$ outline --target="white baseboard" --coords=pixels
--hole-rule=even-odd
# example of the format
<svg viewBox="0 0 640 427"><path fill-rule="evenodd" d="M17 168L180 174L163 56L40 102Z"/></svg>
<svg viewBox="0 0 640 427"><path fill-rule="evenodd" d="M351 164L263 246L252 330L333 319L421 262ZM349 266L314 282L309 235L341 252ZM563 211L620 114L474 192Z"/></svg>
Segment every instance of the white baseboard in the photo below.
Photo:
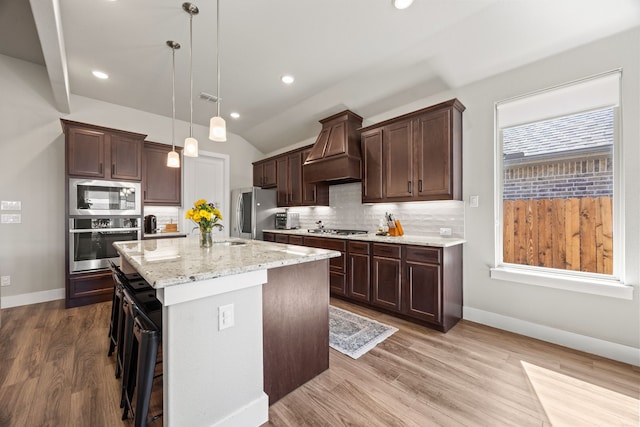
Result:
<svg viewBox="0 0 640 427"><path fill-rule="evenodd" d="M0 309L8 308L45 302L63 299L65 298L65 289L62 288L50 290L29 293L10 296L2 296L0 299Z"/></svg>
<svg viewBox="0 0 640 427"><path fill-rule="evenodd" d="M269 404L268 396L263 392L260 397L250 402L238 410L215 423L212 427L227 427L261 425L265 423L269 420L268 416Z"/></svg>
<svg viewBox="0 0 640 427"><path fill-rule="evenodd" d="M467 320L549 342L622 362L640 366L640 348L633 347L607 341L562 330L545 326L514 318L470 307L463 307L463 318Z"/></svg>

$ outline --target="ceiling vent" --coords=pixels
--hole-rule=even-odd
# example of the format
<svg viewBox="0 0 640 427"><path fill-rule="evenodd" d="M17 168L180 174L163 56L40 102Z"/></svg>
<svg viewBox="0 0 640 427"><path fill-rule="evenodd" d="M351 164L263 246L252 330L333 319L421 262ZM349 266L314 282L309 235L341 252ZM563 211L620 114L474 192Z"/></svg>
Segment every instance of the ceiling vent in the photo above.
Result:
<svg viewBox="0 0 640 427"><path fill-rule="evenodd" d="M326 182L333 184L361 181L362 177L362 158L360 144L360 134L358 130L362 124L362 117L348 110L339 113L319 121L323 126L319 135L303 165L305 181L310 182Z"/></svg>

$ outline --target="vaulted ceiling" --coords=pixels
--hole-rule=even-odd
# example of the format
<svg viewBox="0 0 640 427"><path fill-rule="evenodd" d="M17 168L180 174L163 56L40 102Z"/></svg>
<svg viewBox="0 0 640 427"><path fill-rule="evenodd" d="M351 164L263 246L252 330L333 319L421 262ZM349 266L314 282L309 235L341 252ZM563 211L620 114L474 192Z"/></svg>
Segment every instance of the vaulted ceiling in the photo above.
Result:
<svg viewBox="0 0 640 427"><path fill-rule="evenodd" d="M265 153L315 136L320 128L318 120L347 108L366 118L447 89L455 88L601 38L640 25L640 2L636 0L417 0L406 10L395 10L390 0L220 0L221 115L227 120L228 131L240 135ZM176 52L176 112L179 119L189 121L189 17L178 0L0 0L0 54L46 65L58 109L62 112L74 111L69 93L171 117L171 49L166 46L167 39L179 42L183 47ZM202 92L216 95L216 6L213 0L193 1L200 11L193 19L194 122L206 126L216 110L216 104L197 97ZM90 73L97 68L111 75L108 80L98 80ZM297 79L290 87L279 81L282 74L292 74ZM239 120L228 117L233 110L240 114Z"/></svg>

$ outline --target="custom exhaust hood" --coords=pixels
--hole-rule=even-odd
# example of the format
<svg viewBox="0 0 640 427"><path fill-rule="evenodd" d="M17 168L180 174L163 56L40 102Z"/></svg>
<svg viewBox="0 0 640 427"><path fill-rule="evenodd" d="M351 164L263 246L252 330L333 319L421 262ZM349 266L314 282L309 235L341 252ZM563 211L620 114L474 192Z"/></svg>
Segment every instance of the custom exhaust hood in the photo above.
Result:
<svg viewBox="0 0 640 427"><path fill-rule="evenodd" d="M360 144L360 134L358 130L362 124L362 117L348 110L347 110L319 121L323 126L319 135L304 163L303 168L305 182L326 182L330 184L335 184L362 181L362 158Z"/></svg>

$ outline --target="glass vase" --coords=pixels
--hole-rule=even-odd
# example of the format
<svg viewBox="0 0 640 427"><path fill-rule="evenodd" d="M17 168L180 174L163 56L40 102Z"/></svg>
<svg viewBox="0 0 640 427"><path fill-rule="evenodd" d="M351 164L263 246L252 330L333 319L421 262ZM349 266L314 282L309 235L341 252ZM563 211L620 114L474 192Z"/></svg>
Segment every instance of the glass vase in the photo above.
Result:
<svg viewBox="0 0 640 427"><path fill-rule="evenodd" d="M205 248L213 247L212 246L213 242L212 241L212 234L211 230L200 230L200 247Z"/></svg>

